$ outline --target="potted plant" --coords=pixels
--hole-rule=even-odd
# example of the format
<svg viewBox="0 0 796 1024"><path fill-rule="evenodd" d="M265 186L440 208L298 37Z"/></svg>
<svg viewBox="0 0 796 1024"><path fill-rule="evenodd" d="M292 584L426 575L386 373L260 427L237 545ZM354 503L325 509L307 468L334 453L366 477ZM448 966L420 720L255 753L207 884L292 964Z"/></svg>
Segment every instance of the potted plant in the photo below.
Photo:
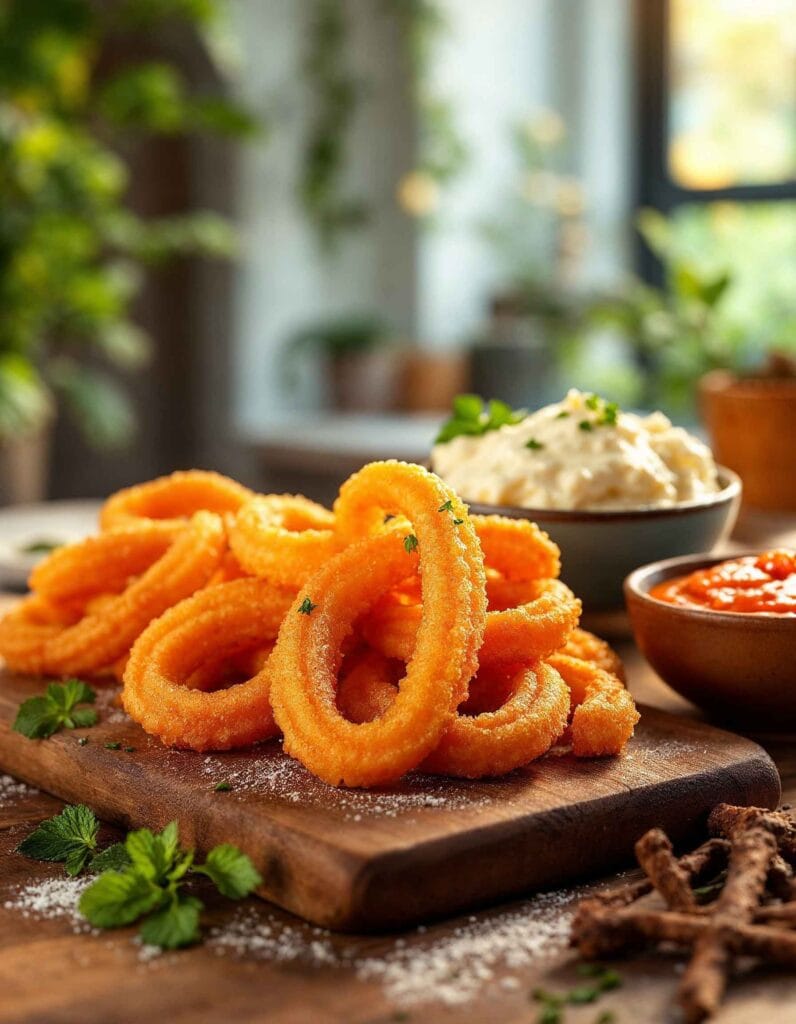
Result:
<svg viewBox="0 0 796 1024"><path fill-rule="evenodd" d="M735 470L743 480L745 505L767 511L796 512L796 444L794 440L794 423L796 419L796 359L788 355L773 353L764 368L756 373L743 374L725 370L716 370L704 376L700 382L701 409L709 433L714 454L719 462Z"/></svg>
<svg viewBox="0 0 796 1024"><path fill-rule="evenodd" d="M334 409L346 411L382 411L394 408L397 402L399 383L399 347L391 343L391 334L384 321L374 314L351 314L317 322L298 330L288 341L284 351L284 363L288 383L295 384L301 353L310 352L323 361L329 386L331 404Z"/></svg>
<svg viewBox="0 0 796 1024"><path fill-rule="evenodd" d="M127 170L117 151L128 132L248 131L254 124L244 110L218 96L194 97L177 69L162 59L144 59L142 39L155 38L165 20L180 20L198 30L221 8L217 0L191 5L152 4L147 0L131 0L109 5L84 0L10 1L0 11L0 182L4 202L0 207L0 501L30 500L43 496L47 430L61 408L76 419L88 443L108 448L128 442L136 419L118 374L143 366L149 355L149 341L131 319L131 304L142 282L142 270L178 254L198 252L226 256L232 251L234 235L227 221L206 212L154 220L140 217L126 204ZM106 40L112 38L119 52L135 55L110 72L102 62ZM134 31L134 43L120 47L120 39Z"/></svg>

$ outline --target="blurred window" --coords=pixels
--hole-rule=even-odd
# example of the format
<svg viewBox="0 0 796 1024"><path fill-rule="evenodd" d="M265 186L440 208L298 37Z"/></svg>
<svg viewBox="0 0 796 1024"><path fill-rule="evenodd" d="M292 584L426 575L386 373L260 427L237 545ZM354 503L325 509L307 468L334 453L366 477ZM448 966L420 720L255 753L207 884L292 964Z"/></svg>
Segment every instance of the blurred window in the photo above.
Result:
<svg viewBox="0 0 796 1024"><path fill-rule="evenodd" d="M635 0L639 102L638 160L639 203L676 216L683 238L700 247L702 256L712 252L732 271L739 262L759 268L758 279L778 278L777 261L796 262L796 0ZM645 246L638 247L641 273L650 280L660 280L660 267Z"/></svg>
<svg viewBox="0 0 796 1024"><path fill-rule="evenodd" d="M791 0L670 0L668 14L668 37L666 155L670 177L683 188L699 190L780 182L796 176L796 4Z"/></svg>

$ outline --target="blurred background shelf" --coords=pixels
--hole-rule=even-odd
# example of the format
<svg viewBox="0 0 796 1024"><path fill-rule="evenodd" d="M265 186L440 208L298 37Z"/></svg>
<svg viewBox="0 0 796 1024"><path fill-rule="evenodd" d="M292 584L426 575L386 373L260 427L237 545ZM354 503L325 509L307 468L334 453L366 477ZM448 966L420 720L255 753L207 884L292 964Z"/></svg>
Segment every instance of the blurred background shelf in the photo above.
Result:
<svg viewBox="0 0 796 1024"><path fill-rule="evenodd" d="M331 414L288 416L275 423L248 432L241 438L256 460L259 472L267 488L279 492L305 493L317 500L331 502L341 481L368 461L393 458L411 462L425 462L440 425L440 415L417 415Z"/></svg>

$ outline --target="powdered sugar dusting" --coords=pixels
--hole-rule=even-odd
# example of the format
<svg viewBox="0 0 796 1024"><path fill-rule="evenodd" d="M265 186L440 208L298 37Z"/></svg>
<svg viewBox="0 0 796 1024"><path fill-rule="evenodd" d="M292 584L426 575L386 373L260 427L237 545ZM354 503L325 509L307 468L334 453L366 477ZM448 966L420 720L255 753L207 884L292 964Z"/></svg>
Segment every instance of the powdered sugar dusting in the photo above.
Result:
<svg viewBox="0 0 796 1024"><path fill-rule="evenodd" d="M118 700L121 689L115 686L108 686L97 689L96 706L100 713L102 721L109 724L120 724L132 722L131 720L119 703Z"/></svg>
<svg viewBox="0 0 796 1024"><path fill-rule="evenodd" d="M287 925L272 915L264 917L251 907L235 914L229 922L212 930L206 943L219 955L231 954L266 960L278 963L299 961L312 966L339 966L347 960L344 955L336 951L330 940L330 934L322 929L299 925Z"/></svg>
<svg viewBox="0 0 796 1024"><path fill-rule="evenodd" d="M429 808L444 810L455 810L486 805L491 801L482 789L462 781L454 787L449 779L444 780L412 773L392 788L357 790L332 787L317 779L298 762L284 753L278 743L256 748L254 755L242 756L237 754L204 756L199 769L210 785L222 781L229 783L233 791L265 795L281 800L306 806L342 809L346 820L356 821L374 817L395 818L408 812ZM176 758L193 756L176 752ZM504 793L501 802L504 806L508 801Z"/></svg>
<svg viewBox="0 0 796 1024"><path fill-rule="evenodd" d="M0 807L6 807L13 803L17 798L35 795L38 791L6 774L0 774Z"/></svg>
<svg viewBox="0 0 796 1024"><path fill-rule="evenodd" d="M363 959L355 968L359 978L380 980L387 997L398 1006L434 1001L453 1006L469 1002L486 986L496 982L503 988L516 988L520 981L516 974L530 964L550 959L564 950L568 943L573 911L574 894L560 891L540 895L516 909L494 916L474 917L437 941L420 948L413 946L397 946L383 957Z"/></svg>
<svg viewBox="0 0 796 1024"><path fill-rule="evenodd" d="M5 909L16 911L26 918L65 919L70 923L76 933L93 931L91 927L78 911L78 902L83 891L94 880L90 877L72 877L64 876L48 879L22 886L3 905Z"/></svg>
<svg viewBox="0 0 796 1024"><path fill-rule="evenodd" d="M491 985L510 991L521 986L521 972L532 964L551 960L566 948L578 894L569 890L541 894L509 910L471 917L451 931L435 937L436 929L418 928L414 933L392 940L382 954L363 954L357 945L334 943L329 932L308 926L285 924L273 915L263 916L253 909L239 911L227 924L213 928L206 942L217 954L262 959L278 963L297 961L315 968L348 968L361 982L374 981L381 985L386 998L396 1007L432 1002L454 1007L470 1001Z"/></svg>

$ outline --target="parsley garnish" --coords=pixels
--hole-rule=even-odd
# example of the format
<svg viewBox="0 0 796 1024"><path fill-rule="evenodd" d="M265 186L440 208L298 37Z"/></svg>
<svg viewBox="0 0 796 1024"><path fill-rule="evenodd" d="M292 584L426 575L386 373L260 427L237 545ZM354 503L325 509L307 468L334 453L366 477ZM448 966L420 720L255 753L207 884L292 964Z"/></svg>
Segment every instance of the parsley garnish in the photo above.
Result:
<svg viewBox="0 0 796 1024"><path fill-rule="evenodd" d="M61 813L50 819L43 822L17 846L17 851L35 860L65 862L66 871L69 876L78 875L96 848L99 824L92 811L86 805L66 806Z"/></svg>
<svg viewBox="0 0 796 1024"><path fill-rule="evenodd" d="M525 447L532 450L540 450L544 448L544 444L540 442L534 438L531 438L526 442Z"/></svg>
<svg viewBox="0 0 796 1024"><path fill-rule="evenodd" d="M619 405L615 402L610 402L593 393L586 396L585 401L586 407L597 414L596 418L593 422L585 420L578 424L581 430L591 430L595 426L616 426L619 412ZM590 423L590 427L584 427L583 423Z"/></svg>
<svg viewBox="0 0 796 1024"><path fill-rule="evenodd" d="M61 542L44 539L32 541L20 547L20 552L32 555L45 554L49 554L61 546Z"/></svg>
<svg viewBox="0 0 796 1024"><path fill-rule="evenodd" d="M583 431L593 431L593 425L591 421L587 420L581 420L578 425L579 429Z"/></svg>
<svg viewBox="0 0 796 1024"><path fill-rule="evenodd" d="M148 944L170 949L191 945L199 940L202 902L183 890L188 873L204 875L211 880L222 895L236 900L248 895L263 881L249 858L231 844L221 844L210 851L203 866L195 864L193 851L180 849L177 822L172 822L159 834L143 829L129 833L123 845L128 862L119 869L107 870L83 892L79 904L80 912L96 927L115 928L141 921L140 938Z"/></svg>
<svg viewBox="0 0 796 1024"><path fill-rule="evenodd" d="M416 550L418 546L418 538L413 534L409 534L404 538L403 545L406 552L410 554Z"/></svg>
<svg viewBox="0 0 796 1024"><path fill-rule="evenodd" d="M481 397L473 394L461 394L454 399L452 415L443 425L435 441L438 444L445 443L460 435L480 436L489 431L498 429L505 425L517 424L527 416L526 409L514 410L504 402L494 399L485 404Z"/></svg>
<svg viewBox="0 0 796 1024"><path fill-rule="evenodd" d="M463 524L464 520L460 518L454 518L452 522L453 522L453 525L457 526Z"/></svg>
<svg viewBox="0 0 796 1024"><path fill-rule="evenodd" d="M452 499L448 499L436 510L440 513L445 512L453 512L453 506Z"/></svg>
<svg viewBox="0 0 796 1024"><path fill-rule="evenodd" d="M227 781L220 781L215 785L214 790L216 792L228 792L232 790L231 784Z"/></svg>
<svg viewBox="0 0 796 1024"><path fill-rule="evenodd" d="M97 711L90 708L78 708L76 705L95 702L96 694L87 684L77 679L69 679L62 684L56 683L49 684L44 695L33 697L23 702L19 708L12 729L21 733L29 738L47 738L63 728L71 729L92 726L98 721Z"/></svg>
<svg viewBox="0 0 796 1024"><path fill-rule="evenodd" d="M317 604L313 603L309 597L305 597L298 609L299 613L306 615L310 615L317 606Z"/></svg>
<svg viewBox="0 0 796 1024"><path fill-rule="evenodd" d="M560 1024L563 1020L564 1008L566 1004L575 1005L585 1005L593 1003L604 993L619 987L622 982L618 972L599 964L584 963L577 966L577 972L581 977L593 979L593 983L576 986L565 993L556 993L540 988L533 990L530 998L541 1004L542 1008L537 1018L537 1024ZM597 1018L595 1024L612 1024L614 1017L611 1011L603 1011Z"/></svg>
<svg viewBox="0 0 796 1024"><path fill-rule="evenodd" d="M121 744L118 740L113 742L108 742L104 744L105 749L112 750L117 750L121 749Z"/></svg>
<svg viewBox="0 0 796 1024"><path fill-rule="evenodd" d="M130 753L135 752L136 747L130 746L126 746L123 748L124 752Z"/></svg>
<svg viewBox="0 0 796 1024"><path fill-rule="evenodd" d="M568 418L570 414L567 410L562 410L556 415L555 419L559 419Z"/></svg>

